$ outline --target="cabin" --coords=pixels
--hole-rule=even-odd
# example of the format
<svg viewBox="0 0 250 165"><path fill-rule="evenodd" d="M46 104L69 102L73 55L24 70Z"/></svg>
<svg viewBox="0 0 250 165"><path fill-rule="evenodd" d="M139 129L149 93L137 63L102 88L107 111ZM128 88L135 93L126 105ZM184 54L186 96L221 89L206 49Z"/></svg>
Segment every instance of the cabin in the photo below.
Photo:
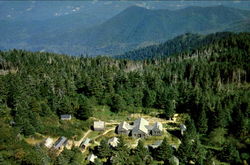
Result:
<svg viewBox="0 0 250 165"><path fill-rule="evenodd" d="M121 122L118 126L117 133L120 134L128 135L132 129L133 127L129 124L126 122L125 121Z"/></svg>
<svg viewBox="0 0 250 165"><path fill-rule="evenodd" d="M91 139L88 138L84 140L80 145L80 147L84 150L90 143Z"/></svg>
<svg viewBox="0 0 250 165"><path fill-rule="evenodd" d="M53 147L54 149L59 150L63 148L67 143L67 138L63 136L59 138L56 142Z"/></svg>
<svg viewBox="0 0 250 165"><path fill-rule="evenodd" d="M103 121L95 121L93 127L94 130L97 131L104 131L105 129L105 122Z"/></svg>
<svg viewBox="0 0 250 165"><path fill-rule="evenodd" d="M45 147L50 148L53 146L53 139L49 138L46 138L44 142Z"/></svg>
<svg viewBox="0 0 250 165"><path fill-rule="evenodd" d="M150 133L152 136L161 136L163 132L163 127L161 123L160 122L156 122L152 127Z"/></svg>
<svg viewBox="0 0 250 165"><path fill-rule="evenodd" d="M118 143L119 143L119 139L116 137L114 137L108 140L108 144L113 147L117 147Z"/></svg>
<svg viewBox="0 0 250 165"><path fill-rule="evenodd" d="M187 128L186 127L184 124L180 124L181 135L185 134L184 133L184 130L185 132Z"/></svg>
<svg viewBox="0 0 250 165"><path fill-rule="evenodd" d="M149 134L149 130L148 132L147 126L149 125L148 121L143 118L140 118L136 120L135 119L134 126L131 133L132 133L132 137L143 138L147 137Z"/></svg>
<svg viewBox="0 0 250 165"><path fill-rule="evenodd" d="M96 158L97 158L97 156L93 154L90 154L87 159L88 161L94 163Z"/></svg>
<svg viewBox="0 0 250 165"><path fill-rule="evenodd" d="M60 116L61 118L61 120L71 120L72 118L72 116L68 114L64 114Z"/></svg>

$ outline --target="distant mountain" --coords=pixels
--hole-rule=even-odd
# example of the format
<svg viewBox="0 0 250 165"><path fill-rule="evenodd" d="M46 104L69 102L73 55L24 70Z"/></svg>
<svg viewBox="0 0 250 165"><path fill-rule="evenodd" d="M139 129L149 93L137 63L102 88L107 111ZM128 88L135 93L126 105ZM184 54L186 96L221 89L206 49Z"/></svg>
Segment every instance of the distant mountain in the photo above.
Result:
<svg viewBox="0 0 250 165"><path fill-rule="evenodd" d="M94 53L114 54L137 48L144 44L153 43L158 43L174 37L188 32L205 34L213 32L222 31L229 25L236 21L248 19L250 15L250 11L246 11L222 6L208 7L189 7L184 9L172 11L168 10L151 10L135 6L133 6L126 9L119 14L105 22L95 27L85 30L79 28L67 34L64 33L60 38L64 36L65 40L61 40L63 45L65 45L69 42L74 45L81 45L90 49L90 53ZM52 38L51 41L57 41L57 38Z"/></svg>
<svg viewBox="0 0 250 165"><path fill-rule="evenodd" d="M164 9L158 10L151 10L136 6L132 6L122 11L122 12L108 20L95 26L88 28L86 24L91 24L91 19L88 20L91 16L86 17L80 13L79 13L43 20L21 22L15 21L5 21L0 31L0 35L4 36L0 39L0 47L11 48L20 48L39 51L50 51L58 53L64 53L76 55L87 53L91 55L106 54L120 54L126 51L162 42L185 33L197 33L204 34L221 31L244 31L246 27L236 24L240 21L244 22L246 20L250 17L250 11L243 10L221 6L207 7L190 7L173 11Z"/></svg>

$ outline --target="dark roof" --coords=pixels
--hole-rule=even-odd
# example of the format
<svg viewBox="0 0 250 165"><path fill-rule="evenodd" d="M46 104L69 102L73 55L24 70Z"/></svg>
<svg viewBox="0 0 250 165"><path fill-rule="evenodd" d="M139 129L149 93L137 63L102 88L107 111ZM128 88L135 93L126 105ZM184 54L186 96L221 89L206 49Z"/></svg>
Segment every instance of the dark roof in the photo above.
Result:
<svg viewBox="0 0 250 165"><path fill-rule="evenodd" d="M61 118L66 118L67 119L71 118L71 115L69 114L65 114L61 115Z"/></svg>
<svg viewBox="0 0 250 165"><path fill-rule="evenodd" d="M67 138L63 136L59 138L54 145L54 148L57 149L61 147L61 146L66 144L67 142Z"/></svg>

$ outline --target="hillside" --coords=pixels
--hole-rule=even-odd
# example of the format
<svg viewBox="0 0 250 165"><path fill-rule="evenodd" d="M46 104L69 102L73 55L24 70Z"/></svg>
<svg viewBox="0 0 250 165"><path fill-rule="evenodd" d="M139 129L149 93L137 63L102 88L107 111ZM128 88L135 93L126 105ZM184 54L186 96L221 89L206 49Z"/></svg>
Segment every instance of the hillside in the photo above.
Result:
<svg viewBox="0 0 250 165"><path fill-rule="evenodd" d="M184 123L187 127L187 133L180 137L181 143L178 149L173 149L166 140L157 150L146 150L142 139L136 148L128 148L123 144L111 152L105 144L101 144L98 150L90 147L89 151L101 155L97 160L101 162L107 162L113 155L115 162L121 162L125 165L129 165L139 161L144 165L148 161L152 164L167 162L172 155L176 156L182 164L189 164L193 162L200 164L221 163L240 164L250 162L249 147L249 127L250 69L250 34L219 33L210 37L214 42L207 44L203 43L201 47L195 48L191 51L179 53L175 56L159 59L143 61L118 60L106 57L89 58L68 56L49 53L33 52L18 50L0 52L0 132L5 132L0 134L0 163L5 164L42 164L72 164L83 163L87 157L80 152L79 148L64 149L59 156L55 151L46 149L42 144L32 145L37 141L42 141L47 137L58 138L63 135L73 141L79 140L82 136L89 129L96 114L100 120L122 118L130 121L130 115L146 113L163 120L173 117L175 113L186 116ZM61 121L59 117L62 114L72 114L72 121ZM175 136L175 132L168 129L174 125L167 124L167 136ZM102 137L102 133L93 132L94 136ZM104 109L110 109L106 115ZM200 37L190 34L186 36ZM148 159L143 159L146 153ZM220 40L216 39L220 36ZM125 137L125 141L129 139Z"/></svg>
<svg viewBox="0 0 250 165"><path fill-rule="evenodd" d="M0 30L1 37L0 42L0 47L6 49L13 48L17 48L35 51L47 51L61 53L66 53L74 55L87 54L92 55L109 54L119 54L137 48L162 42L188 32L193 33L205 34L213 32L224 31L225 29L229 31L245 31L247 28L243 25L239 26L236 22L243 21L249 18L250 12L246 10L242 10L223 6L203 7L192 7L176 10L168 10L164 9L158 10L153 10L135 6L128 8L111 18L107 20L107 17L90 16L83 12L75 13L58 17L48 18L44 20L27 20L23 21L17 20L4 20ZM111 11L109 15L113 15ZM100 20L106 20L104 22Z"/></svg>
<svg viewBox="0 0 250 165"><path fill-rule="evenodd" d="M189 52L196 49L206 45L212 44L215 42L229 38L233 35L232 33L228 32L219 32L221 33L216 33L207 35L203 35L188 33L175 37L175 38L165 42L161 44L149 46L144 48L132 50L121 55L112 56L115 58L120 59L141 60L150 59L161 58L165 58L172 55L175 55L182 52Z"/></svg>

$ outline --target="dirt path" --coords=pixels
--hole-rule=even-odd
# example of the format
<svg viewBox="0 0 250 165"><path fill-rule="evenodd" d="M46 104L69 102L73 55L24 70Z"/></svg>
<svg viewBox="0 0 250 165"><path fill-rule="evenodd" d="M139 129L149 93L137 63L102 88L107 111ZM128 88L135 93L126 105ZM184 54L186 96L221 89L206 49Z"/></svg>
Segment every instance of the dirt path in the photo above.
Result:
<svg viewBox="0 0 250 165"><path fill-rule="evenodd" d="M88 130L84 135L79 141L74 141L75 146L78 146L79 147L82 141L87 137L90 132L92 132L92 130Z"/></svg>
<svg viewBox="0 0 250 165"><path fill-rule="evenodd" d="M111 128L107 130L100 135L99 135L92 139L94 143L95 144L100 145L100 143L96 141L95 140L104 135L111 131L115 130L115 127ZM88 146L81 152L84 153L87 151L87 150L89 146ZM91 132L89 129L89 133L87 132L85 133L85 137L81 138L83 139Z"/></svg>
<svg viewBox="0 0 250 165"><path fill-rule="evenodd" d="M110 123L106 123L105 125L115 125L116 124L117 125L121 123L118 122L114 122Z"/></svg>
<svg viewBox="0 0 250 165"><path fill-rule="evenodd" d="M113 127L109 129L104 132L100 135L99 135L94 138L93 139L93 140L97 139L102 136L106 134L111 131L115 130L115 127Z"/></svg>

